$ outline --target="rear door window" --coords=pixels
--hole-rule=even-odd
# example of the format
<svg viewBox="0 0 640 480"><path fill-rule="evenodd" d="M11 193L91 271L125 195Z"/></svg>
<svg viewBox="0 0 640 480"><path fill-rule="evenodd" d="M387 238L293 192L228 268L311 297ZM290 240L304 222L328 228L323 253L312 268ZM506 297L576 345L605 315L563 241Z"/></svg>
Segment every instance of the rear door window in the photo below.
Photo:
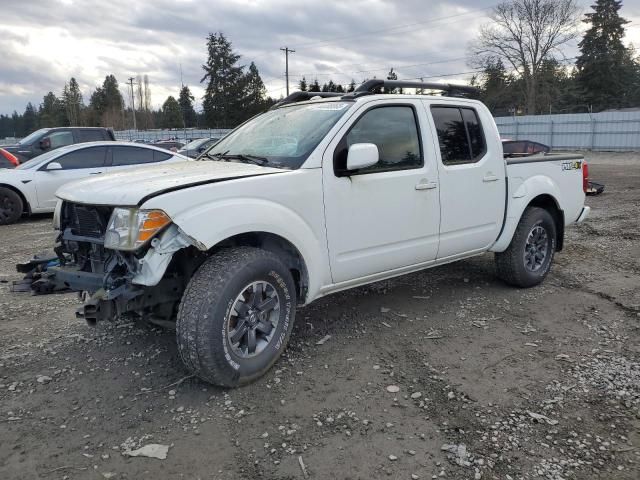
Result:
<svg viewBox="0 0 640 480"><path fill-rule="evenodd" d="M133 146L116 146L112 148L112 166L118 166L133 165L151 163L155 162L154 156L155 150Z"/></svg>
<svg viewBox="0 0 640 480"><path fill-rule="evenodd" d="M167 152L155 151L154 149L153 154L154 162L158 162L165 161L173 157L172 153Z"/></svg>
<svg viewBox="0 0 640 480"><path fill-rule="evenodd" d="M99 168L104 166L105 162L106 147L92 147L73 151L54 160L53 161L60 163L63 170L69 170L87 168Z"/></svg>
<svg viewBox="0 0 640 480"><path fill-rule="evenodd" d="M77 142L80 143L98 141L106 140L102 130L86 129L81 129L76 131Z"/></svg>
<svg viewBox="0 0 640 480"><path fill-rule="evenodd" d="M53 149L68 145L74 144L73 135L71 131L56 131L46 136L45 138L49 138L51 145L50 149Z"/></svg>
<svg viewBox="0 0 640 480"><path fill-rule="evenodd" d="M474 109L461 107L433 106L431 110L437 132L442 160L444 165L453 165L478 162L486 151L486 144L480 122L477 113Z"/></svg>

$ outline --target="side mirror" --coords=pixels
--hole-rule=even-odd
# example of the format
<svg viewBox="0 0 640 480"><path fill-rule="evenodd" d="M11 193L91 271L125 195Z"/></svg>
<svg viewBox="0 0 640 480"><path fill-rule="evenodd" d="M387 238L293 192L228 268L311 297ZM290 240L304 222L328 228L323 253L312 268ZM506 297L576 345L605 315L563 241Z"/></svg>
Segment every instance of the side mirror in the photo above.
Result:
<svg viewBox="0 0 640 480"><path fill-rule="evenodd" d="M347 170L356 170L368 167L376 164L379 160L379 152L377 146L372 143L357 143L359 144L354 144L349 148L347 158Z"/></svg>
<svg viewBox="0 0 640 480"><path fill-rule="evenodd" d="M40 139L39 145L42 150L46 150L50 148L51 148L51 141L48 137L41 140Z"/></svg>
<svg viewBox="0 0 640 480"><path fill-rule="evenodd" d="M48 163L46 167L46 170L49 171L62 170L62 165L58 162L53 161L49 163Z"/></svg>

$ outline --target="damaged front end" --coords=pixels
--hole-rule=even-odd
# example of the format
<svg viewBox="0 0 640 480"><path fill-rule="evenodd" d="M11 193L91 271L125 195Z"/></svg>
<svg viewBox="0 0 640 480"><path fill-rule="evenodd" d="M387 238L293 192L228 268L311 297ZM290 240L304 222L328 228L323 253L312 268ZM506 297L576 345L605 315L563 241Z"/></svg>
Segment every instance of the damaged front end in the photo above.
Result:
<svg viewBox="0 0 640 480"><path fill-rule="evenodd" d="M55 249L60 265L48 268L48 280L60 288L65 287L78 292L84 303L76 312L77 318L84 318L91 326L102 320L113 320L120 317L144 318L157 323L172 321L187 281L202 260L202 253L193 246L193 242L161 211L79 204L64 201L58 204L53 221L58 232Z"/></svg>

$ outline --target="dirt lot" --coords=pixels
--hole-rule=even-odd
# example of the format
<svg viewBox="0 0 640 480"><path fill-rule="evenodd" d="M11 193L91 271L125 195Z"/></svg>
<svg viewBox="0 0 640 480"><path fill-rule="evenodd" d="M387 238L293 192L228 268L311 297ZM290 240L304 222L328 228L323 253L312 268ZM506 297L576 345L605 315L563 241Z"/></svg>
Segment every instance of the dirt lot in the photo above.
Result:
<svg viewBox="0 0 640 480"><path fill-rule="evenodd" d="M331 296L299 311L291 342L286 354L264 378L245 388L224 391L187 377L177 355L173 332L128 323L100 325L93 330L74 318L76 295L34 296L8 293L14 264L51 245L50 217L31 218L0 231L0 479L184 478L189 479L426 479L443 477L457 479L638 479L640 468L640 154L589 154L592 177L607 184L605 194L587 199L593 210L591 220L568 232L566 243L544 285L526 291L508 287L495 278L491 254ZM123 456L122 452L151 443L171 445L165 460ZM390 385L400 387L396 394L386 390Z"/></svg>

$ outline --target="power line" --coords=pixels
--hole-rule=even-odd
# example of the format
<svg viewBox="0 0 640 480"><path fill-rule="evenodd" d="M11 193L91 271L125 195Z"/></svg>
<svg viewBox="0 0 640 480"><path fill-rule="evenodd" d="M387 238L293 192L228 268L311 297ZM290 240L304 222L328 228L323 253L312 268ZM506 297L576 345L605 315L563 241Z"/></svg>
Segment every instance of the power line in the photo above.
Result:
<svg viewBox="0 0 640 480"><path fill-rule="evenodd" d="M355 38L368 35L386 32L419 25L423 25L449 19L463 16L487 10L494 8L495 4L491 6L482 8L461 13L413 23L410 24L398 25L381 29L354 34L317 41L298 44L295 48L305 48L311 46L323 46L347 39Z"/></svg>
<svg viewBox="0 0 640 480"><path fill-rule="evenodd" d="M300 73L292 73L289 75L300 77L310 75L308 76L315 75L328 76L336 74L350 75L357 74L374 72L381 71L386 71L391 67L387 65L383 67L375 69L361 70L348 73L336 72L322 72ZM466 57L460 57L435 61L430 62L406 65L400 65L392 67L397 70L405 68L412 68L420 66L425 66L437 64L446 63L463 60L467 60L470 58L465 56Z"/></svg>

